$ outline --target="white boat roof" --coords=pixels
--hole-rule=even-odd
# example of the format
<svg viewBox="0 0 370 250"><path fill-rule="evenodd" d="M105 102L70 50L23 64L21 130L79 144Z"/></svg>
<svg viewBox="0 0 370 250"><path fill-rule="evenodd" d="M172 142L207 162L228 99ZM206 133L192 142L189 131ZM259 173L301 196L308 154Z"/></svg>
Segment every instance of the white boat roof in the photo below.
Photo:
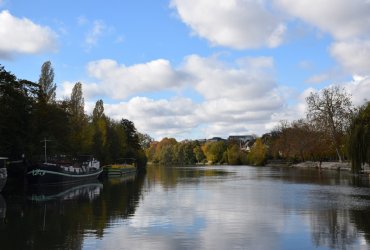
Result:
<svg viewBox="0 0 370 250"><path fill-rule="evenodd" d="M0 157L0 160L5 160L9 158L6 157Z"/></svg>

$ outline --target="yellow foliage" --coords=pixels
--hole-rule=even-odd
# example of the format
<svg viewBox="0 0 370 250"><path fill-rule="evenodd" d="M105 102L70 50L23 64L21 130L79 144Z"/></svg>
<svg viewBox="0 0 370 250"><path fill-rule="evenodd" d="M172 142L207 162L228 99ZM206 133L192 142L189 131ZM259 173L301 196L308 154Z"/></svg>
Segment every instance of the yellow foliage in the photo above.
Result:
<svg viewBox="0 0 370 250"><path fill-rule="evenodd" d="M250 152L249 153L249 160L251 164L256 165L263 165L265 161L266 155L266 146L265 146L260 138L258 138L252 147Z"/></svg>

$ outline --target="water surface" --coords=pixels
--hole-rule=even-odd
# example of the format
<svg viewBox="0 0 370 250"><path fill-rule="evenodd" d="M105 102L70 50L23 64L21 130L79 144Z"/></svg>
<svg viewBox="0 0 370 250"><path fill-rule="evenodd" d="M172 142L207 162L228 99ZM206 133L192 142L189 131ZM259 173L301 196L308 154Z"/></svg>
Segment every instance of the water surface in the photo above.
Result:
<svg viewBox="0 0 370 250"><path fill-rule="evenodd" d="M370 191L368 179L356 177L344 172L291 169L267 167L262 168L245 166L208 166L204 167L148 167L146 174L105 180L101 182L86 183L76 186L62 187L51 189L37 189L6 187L0 199L0 249L366 249L370 248Z"/></svg>

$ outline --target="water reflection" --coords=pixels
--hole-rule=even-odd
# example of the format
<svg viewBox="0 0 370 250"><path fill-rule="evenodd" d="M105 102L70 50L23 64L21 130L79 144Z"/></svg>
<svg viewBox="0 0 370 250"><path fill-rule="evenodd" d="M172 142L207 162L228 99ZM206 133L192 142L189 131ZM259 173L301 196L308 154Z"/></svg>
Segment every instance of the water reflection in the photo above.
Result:
<svg viewBox="0 0 370 250"><path fill-rule="evenodd" d="M5 200L1 194L0 195L0 223L5 223L6 213L6 204Z"/></svg>
<svg viewBox="0 0 370 250"><path fill-rule="evenodd" d="M223 167L209 168L175 168L165 169L158 167L148 170L149 193L144 199L130 225L119 231L130 244L137 247L150 247L155 249L172 248L190 248L223 249L237 248L264 249L302 249L320 248L325 249L368 248L367 238L370 224L362 223L361 227L355 222L369 218L369 214L359 213L357 211L366 211L370 209L369 197L370 193L366 180L343 173L331 172L321 173L317 171L295 169ZM145 235L139 246L132 240L134 235Z"/></svg>
<svg viewBox="0 0 370 250"><path fill-rule="evenodd" d="M174 187L179 184L183 183L192 184L201 182L206 178L208 182L212 178L216 178L216 181L220 177L233 174L230 170L219 167L220 168L214 167L188 167L154 166L147 169L148 177L148 182L155 184L161 184L163 187L168 188Z"/></svg>
<svg viewBox="0 0 370 250"><path fill-rule="evenodd" d="M96 239L102 238L106 229L110 227L112 221L126 218L134 213L141 195L141 190L145 176L140 175L136 178L121 180L117 183L112 184L108 180L102 183L98 182L86 183L75 186L62 186L50 188L27 189L24 194L10 195L6 195L7 204L6 223L0 224L0 249L81 249L85 241L86 235L91 235ZM1 210L1 198L0 200L0 212Z"/></svg>
<svg viewBox="0 0 370 250"><path fill-rule="evenodd" d="M0 249L195 249L310 249L314 248L327 249L368 249L370 237L370 189L366 178L355 177L347 173L328 172L294 169L217 166L206 167L149 167L146 174L106 179L101 182L61 188L57 190L28 190L23 194L4 194L4 199L0 199L0 216L4 212L5 222L0 224Z"/></svg>
<svg viewBox="0 0 370 250"><path fill-rule="evenodd" d="M62 201L66 200L85 199L92 201L99 196L101 191L104 185L97 180L92 180L94 181L64 185L41 187L32 187L28 190L28 194L27 198L32 201L39 202L44 202L58 200Z"/></svg>
<svg viewBox="0 0 370 250"><path fill-rule="evenodd" d="M332 248L347 248L344 246L350 246L356 243L359 234L355 224L351 221L351 211L340 209L329 209L325 210L319 211L311 214L310 222L312 234L312 239L316 247L321 246Z"/></svg>

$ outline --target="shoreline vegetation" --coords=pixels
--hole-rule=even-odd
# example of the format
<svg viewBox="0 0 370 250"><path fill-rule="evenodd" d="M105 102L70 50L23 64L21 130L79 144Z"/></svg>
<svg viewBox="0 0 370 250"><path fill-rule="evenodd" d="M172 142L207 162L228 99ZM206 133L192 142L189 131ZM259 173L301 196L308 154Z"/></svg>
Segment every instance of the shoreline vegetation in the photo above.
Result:
<svg viewBox="0 0 370 250"><path fill-rule="evenodd" d="M56 85L54 81L54 70L49 60L42 65L39 81L35 82L19 79L0 64L0 155L9 159L9 164L22 162L25 167L37 162L44 161L60 156L73 158L83 155L93 155L103 165L111 164L118 159L125 158L135 158L139 170L146 167L146 158L143 145L149 136L138 132L133 122L123 117L119 120L112 119L105 114L103 100L98 100L91 114L85 113L85 104L82 90L82 86L80 82L75 83L70 96L60 100L56 98Z"/></svg>
<svg viewBox="0 0 370 250"><path fill-rule="evenodd" d="M233 135L227 140L217 137L207 140L186 140L178 142L173 138L164 138L158 142L151 142L149 147L145 150L149 162L158 163L164 165L193 165L197 164L236 165L246 165L259 166L270 165L312 168L350 171L356 174L369 172L368 167L370 160L370 102L366 100L362 106L356 107L352 105L351 96L342 88L338 86L332 86L317 92L311 92L306 99L308 108L305 118L289 122L283 121L269 132L259 137L252 135L241 136ZM240 137L254 138L246 144Z"/></svg>
<svg viewBox="0 0 370 250"><path fill-rule="evenodd" d="M354 173L363 173L363 165L370 163L370 102L366 100L362 106L354 107L350 96L343 87L333 85L320 91L312 91L306 99L307 105L306 117L295 121L280 121L280 125L260 137L248 135L252 139L246 143L237 135L230 136L228 140L217 137L207 140L188 140L178 141L174 138L164 138L160 141L155 141L148 135L137 132L133 121L122 118L119 122L105 115L103 100L97 100L92 114L85 114L82 84L78 82L74 85L71 95L63 100L56 100L56 85L54 81L54 71L49 60L42 65L39 81L35 82L19 79L0 65L0 156L8 157L13 162L19 160L33 160L44 153L41 142L49 140L48 151L49 156L61 154L70 155L93 154L104 166L120 158L135 158L139 167L145 167L147 161L167 165L221 164L262 166L274 162L292 162L293 167L316 167L323 169L350 170Z"/></svg>
<svg viewBox="0 0 370 250"><path fill-rule="evenodd" d="M265 167L289 168L302 169L315 169L318 171L338 171L352 172L351 166L351 162L348 161L346 162L330 161L326 162L312 161L308 161L296 163L285 161L277 160L279 161L268 161L266 164L257 166L258 165L231 165L232 166L242 166ZM175 164L170 166L182 167L201 166L230 166L231 164L223 163L224 164L217 163L213 163L210 162L206 163L184 164ZM369 175L370 178L370 168L369 164L365 164L362 168L363 168L361 172L355 174ZM158 163L148 162L147 165L152 166L159 166L163 164Z"/></svg>
<svg viewBox="0 0 370 250"><path fill-rule="evenodd" d="M348 171L351 171L351 163L349 162L323 162L307 161L298 163L294 163L281 161L280 162L272 161L274 162L269 162L264 165L260 166L252 165L231 165L234 166L243 166L266 167L274 167L297 168L302 168L322 170ZM171 166L226 166L230 166L229 164L225 163L222 164L218 163L198 163L194 164L175 164ZM163 164L158 163L148 162L147 165L154 166L161 165ZM370 170L368 166L365 166L364 173L370 173ZM320 166L321 163L321 168Z"/></svg>

